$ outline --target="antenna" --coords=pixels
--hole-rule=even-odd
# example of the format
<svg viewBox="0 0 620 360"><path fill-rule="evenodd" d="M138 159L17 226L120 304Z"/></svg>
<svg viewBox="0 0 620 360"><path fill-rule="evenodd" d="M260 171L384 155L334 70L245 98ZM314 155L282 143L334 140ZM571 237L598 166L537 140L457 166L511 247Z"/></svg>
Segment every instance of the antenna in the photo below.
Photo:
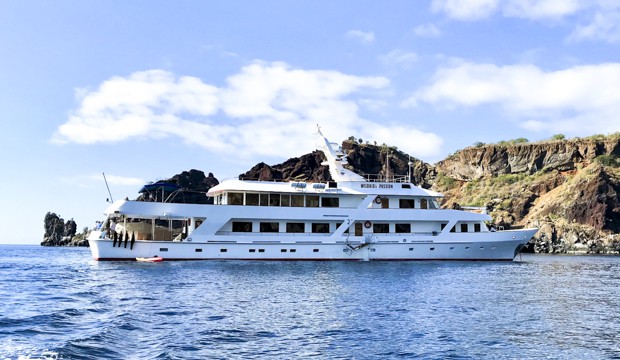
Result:
<svg viewBox="0 0 620 360"><path fill-rule="evenodd" d="M110 197L108 202L113 202L113 199L108 185L107 180L105 176L105 173L101 173L103 174L104 181L105 183Z"/></svg>

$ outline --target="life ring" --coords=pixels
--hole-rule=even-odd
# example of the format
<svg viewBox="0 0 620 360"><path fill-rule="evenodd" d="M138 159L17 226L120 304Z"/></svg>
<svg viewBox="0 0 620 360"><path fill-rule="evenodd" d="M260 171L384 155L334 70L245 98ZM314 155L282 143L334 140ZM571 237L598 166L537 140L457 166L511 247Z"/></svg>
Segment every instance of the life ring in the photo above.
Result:
<svg viewBox="0 0 620 360"><path fill-rule="evenodd" d="M378 196L375 198L375 203L377 204L381 204L382 202L382 198Z"/></svg>
<svg viewBox="0 0 620 360"><path fill-rule="evenodd" d="M372 225L373 224L369 221L365 221L364 225L366 229L367 228L370 228Z"/></svg>

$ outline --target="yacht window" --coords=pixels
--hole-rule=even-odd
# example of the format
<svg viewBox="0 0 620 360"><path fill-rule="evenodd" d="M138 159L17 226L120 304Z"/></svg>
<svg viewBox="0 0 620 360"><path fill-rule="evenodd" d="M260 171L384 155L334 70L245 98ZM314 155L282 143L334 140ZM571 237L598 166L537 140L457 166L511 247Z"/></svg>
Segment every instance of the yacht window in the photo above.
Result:
<svg viewBox="0 0 620 360"><path fill-rule="evenodd" d="M279 223L277 222L261 222L260 225L260 232L268 232L270 233L279 232Z"/></svg>
<svg viewBox="0 0 620 360"><path fill-rule="evenodd" d="M479 223L475 223L477 224L474 224L474 232L480 232L481 230L481 225Z"/></svg>
<svg viewBox="0 0 620 360"><path fill-rule="evenodd" d="M221 251L220 252L224 253L227 252L227 249L223 248L219 250Z"/></svg>
<svg viewBox="0 0 620 360"><path fill-rule="evenodd" d="M304 233L305 231L305 224L303 223L287 223L286 226L286 232L289 233Z"/></svg>
<svg viewBox="0 0 620 360"><path fill-rule="evenodd" d="M344 223L341 221L339 222L337 222L336 225L336 229L337 229ZM344 232L344 234L348 234L349 232L349 228L346 228Z"/></svg>
<svg viewBox="0 0 620 360"><path fill-rule="evenodd" d="M288 249L281 249L281 253L282 251L283 253L288 251L286 250Z"/></svg>
<svg viewBox="0 0 620 360"><path fill-rule="evenodd" d="M373 226L373 233L389 233L389 224L385 223L374 223Z"/></svg>
<svg viewBox="0 0 620 360"><path fill-rule="evenodd" d="M398 233L411 233L411 224L402 224L396 223L395 226L395 232Z"/></svg>
<svg viewBox="0 0 620 360"><path fill-rule="evenodd" d="M420 205L421 209L428 209L428 200L424 198L420 200Z"/></svg>
<svg viewBox="0 0 620 360"><path fill-rule="evenodd" d="M264 253L265 251L265 249L258 249L259 254L260 253Z"/></svg>
<svg viewBox="0 0 620 360"><path fill-rule="evenodd" d="M410 189L411 187L411 185L409 184L402 184L402 188L405 189Z"/></svg>
<svg viewBox="0 0 620 360"><path fill-rule="evenodd" d="M252 253L256 252L256 249L249 249L249 252Z"/></svg>
<svg viewBox="0 0 620 360"><path fill-rule="evenodd" d="M450 231L452 233L456 232L456 225L452 227Z"/></svg>
<svg viewBox="0 0 620 360"><path fill-rule="evenodd" d="M268 206L269 202L269 194L259 194L260 199L259 200L260 206Z"/></svg>
<svg viewBox="0 0 620 360"><path fill-rule="evenodd" d="M304 205L304 195L291 195L291 206L294 207L303 207Z"/></svg>
<svg viewBox="0 0 620 360"><path fill-rule="evenodd" d="M246 193L246 201L245 203L246 205L255 206L259 205L259 194L257 193Z"/></svg>
<svg viewBox="0 0 620 360"><path fill-rule="evenodd" d="M331 181L328 183L328 187L331 188L337 188L337 182Z"/></svg>
<svg viewBox="0 0 620 360"><path fill-rule="evenodd" d="M329 233L329 223L312 223L312 233Z"/></svg>
<svg viewBox="0 0 620 360"><path fill-rule="evenodd" d="M313 253L314 251L315 253L320 251L318 250L320 249L313 249Z"/></svg>
<svg viewBox="0 0 620 360"><path fill-rule="evenodd" d="M195 252L202 252L202 249L201 248L197 248L196 247Z"/></svg>
<svg viewBox="0 0 620 360"><path fill-rule="evenodd" d="M270 194L269 201L269 206L280 206L280 195L278 194Z"/></svg>
<svg viewBox="0 0 620 360"><path fill-rule="evenodd" d="M441 226L440 230L441 229L443 231L447 224L448 223L441 223L440 227Z"/></svg>
<svg viewBox="0 0 620 360"><path fill-rule="evenodd" d="M235 232L252 232L252 223L250 222L233 222L232 225L232 231Z"/></svg>
<svg viewBox="0 0 620 360"><path fill-rule="evenodd" d="M381 208L385 208L383 209L389 208L389 198L385 197L382 197L381 200Z"/></svg>
<svg viewBox="0 0 620 360"><path fill-rule="evenodd" d="M290 205L290 195L286 194L283 194L281 195L280 206L285 207L289 207Z"/></svg>
<svg viewBox="0 0 620 360"><path fill-rule="evenodd" d="M307 195L306 198L306 207L319 207L319 196L317 195Z"/></svg>
<svg viewBox="0 0 620 360"><path fill-rule="evenodd" d="M322 197L321 201L322 203L322 207L339 207L339 198L335 197Z"/></svg>
<svg viewBox="0 0 620 360"><path fill-rule="evenodd" d="M415 208L415 200L413 199L399 199L399 207L402 208Z"/></svg>
<svg viewBox="0 0 620 360"><path fill-rule="evenodd" d="M468 224L461 224L461 232L468 232Z"/></svg>
<svg viewBox="0 0 620 360"><path fill-rule="evenodd" d="M243 205L244 199L244 194L242 193L228 193L228 205Z"/></svg>
<svg viewBox="0 0 620 360"><path fill-rule="evenodd" d="M290 249L289 251L292 253L296 252L296 249Z"/></svg>

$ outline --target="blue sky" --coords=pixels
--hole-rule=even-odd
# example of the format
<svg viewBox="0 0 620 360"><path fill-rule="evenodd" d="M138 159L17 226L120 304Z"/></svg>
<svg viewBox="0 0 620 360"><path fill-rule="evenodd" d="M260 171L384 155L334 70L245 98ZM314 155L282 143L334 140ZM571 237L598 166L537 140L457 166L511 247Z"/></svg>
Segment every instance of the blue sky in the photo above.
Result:
<svg viewBox="0 0 620 360"><path fill-rule="evenodd" d="M4 0L0 2L0 134L4 207L0 211L0 243L39 243L42 239L44 214L49 211L76 220L79 230L101 218L108 197L101 173L105 172L114 198L135 197L141 185L194 168L213 173L219 180L236 176L261 161L273 164L313 151L317 142L314 136L317 122L333 142L352 136L391 145L432 164L455 151L479 141L489 143L523 137L535 142L562 133L569 137L620 131L620 0L600 0L238 1L52 1Z"/></svg>

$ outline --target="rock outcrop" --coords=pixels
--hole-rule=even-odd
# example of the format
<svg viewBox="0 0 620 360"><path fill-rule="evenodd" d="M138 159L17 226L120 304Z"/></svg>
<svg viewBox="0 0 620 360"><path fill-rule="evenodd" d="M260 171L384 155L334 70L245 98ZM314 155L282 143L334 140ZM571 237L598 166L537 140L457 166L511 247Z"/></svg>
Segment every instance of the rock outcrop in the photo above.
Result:
<svg viewBox="0 0 620 360"><path fill-rule="evenodd" d="M44 238L40 245L45 246L88 246L88 243L85 239L85 233L80 234L76 234L77 230L77 225L73 219L68 220L66 221L54 213L49 212L45 215L44 222L44 230L45 228Z"/></svg>
<svg viewBox="0 0 620 360"><path fill-rule="evenodd" d="M192 169L176 175L169 179L157 181L141 189L140 196L135 200L142 201L162 201L163 198L166 202L178 203L210 204L214 202L206 196L207 191L212 187L220 183L210 172L206 177L204 172L199 170Z"/></svg>

